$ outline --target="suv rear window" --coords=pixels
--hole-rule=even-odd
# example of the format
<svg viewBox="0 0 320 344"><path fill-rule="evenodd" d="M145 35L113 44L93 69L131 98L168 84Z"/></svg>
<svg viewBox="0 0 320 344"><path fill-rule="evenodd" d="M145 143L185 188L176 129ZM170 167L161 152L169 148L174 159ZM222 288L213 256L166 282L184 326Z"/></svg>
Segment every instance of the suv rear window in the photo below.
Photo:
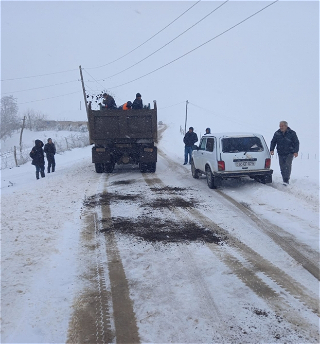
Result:
<svg viewBox="0 0 320 344"><path fill-rule="evenodd" d="M261 140L257 137L234 137L232 138L223 138L222 141L222 149L223 153L228 153L247 152L260 152L264 150Z"/></svg>

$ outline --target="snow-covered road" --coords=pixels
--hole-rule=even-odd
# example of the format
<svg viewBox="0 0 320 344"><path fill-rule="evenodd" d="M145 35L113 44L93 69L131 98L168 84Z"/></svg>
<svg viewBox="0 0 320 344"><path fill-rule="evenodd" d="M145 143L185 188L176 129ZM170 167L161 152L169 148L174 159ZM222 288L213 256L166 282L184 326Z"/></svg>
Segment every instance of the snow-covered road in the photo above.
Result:
<svg viewBox="0 0 320 344"><path fill-rule="evenodd" d="M227 182L220 190L209 190L204 179L194 180L188 167L182 165L170 148L172 144L170 128L163 135L159 148L158 166L156 174L141 174L138 169L130 166L117 167L112 175L96 174L90 160L90 147L65 153L56 172L39 181L34 179L33 165L2 171L2 343L135 343L139 342L166 343L259 343L319 343L319 272L318 268L319 256L318 207L313 197L291 189L284 190L276 183L272 186L259 184L251 180L240 182Z"/></svg>

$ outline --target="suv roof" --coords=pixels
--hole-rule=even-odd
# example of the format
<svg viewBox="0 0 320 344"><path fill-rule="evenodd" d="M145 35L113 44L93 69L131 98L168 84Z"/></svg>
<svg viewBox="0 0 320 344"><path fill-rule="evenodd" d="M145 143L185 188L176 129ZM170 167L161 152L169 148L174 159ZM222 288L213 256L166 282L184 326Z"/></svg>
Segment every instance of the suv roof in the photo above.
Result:
<svg viewBox="0 0 320 344"><path fill-rule="evenodd" d="M216 137L221 138L226 137L224 138L231 137L253 137L257 136L260 137L261 135L256 133L248 132L226 132L222 133L215 133L205 134L201 136L204 137Z"/></svg>

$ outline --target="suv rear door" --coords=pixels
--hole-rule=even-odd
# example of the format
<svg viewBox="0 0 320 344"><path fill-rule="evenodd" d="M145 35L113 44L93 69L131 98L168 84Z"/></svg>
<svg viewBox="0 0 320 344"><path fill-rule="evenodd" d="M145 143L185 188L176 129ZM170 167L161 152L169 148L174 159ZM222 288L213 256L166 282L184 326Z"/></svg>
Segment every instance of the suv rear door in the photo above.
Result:
<svg viewBox="0 0 320 344"><path fill-rule="evenodd" d="M269 157L268 149L265 144L264 140L257 136L253 135L245 135L241 136L222 137L220 147L221 145L221 158L225 163L225 171L233 171L258 170L265 169L265 159Z"/></svg>

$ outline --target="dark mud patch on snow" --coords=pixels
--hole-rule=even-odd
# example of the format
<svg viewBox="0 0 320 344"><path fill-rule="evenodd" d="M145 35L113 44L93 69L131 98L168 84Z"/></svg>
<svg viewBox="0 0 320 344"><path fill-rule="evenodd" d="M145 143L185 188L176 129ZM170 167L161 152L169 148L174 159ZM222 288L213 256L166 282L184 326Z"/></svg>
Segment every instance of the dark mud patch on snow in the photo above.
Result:
<svg viewBox="0 0 320 344"><path fill-rule="evenodd" d="M182 243L187 244L192 242L207 243L213 243L222 245L226 238L223 238L211 230L191 222L179 222L157 218L142 217L135 219L116 217L109 220L101 220L102 224L107 224L108 225L99 231L107 233L112 232L120 234L135 236L140 241L145 241L153 243L161 242L162 243Z"/></svg>
<svg viewBox="0 0 320 344"><path fill-rule="evenodd" d="M131 202L140 199L140 196L135 194L119 194L117 192L113 193L106 193L94 195L89 197L85 199L83 203L85 207L92 208L93 208L100 205L110 205L112 202L125 201Z"/></svg>
<svg viewBox="0 0 320 344"><path fill-rule="evenodd" d="M150 187L151 191L156 192L162 194L171 193L169 194L174 194L178 193L178 194L188 190L190 190L186 188L176 187L165 186L167 187L160 187L162 188L154 187Z"/></svg>
<svg viewBox="0 0 320 344"><path fill-rule="evenodd" d="M132 184L136 182L137 181L132 179L130 180L121 180L112 182L111 185L127 185Z"/></svg>
<svg viewBox="0 0 320 344"><path fill-rule="evenodd" d="M174 198L158 198L142 205L143 207L160 208L172 208L176 207L183 208L195 207L198 203L197 201L192 198L186 199L184 199L180 197L176 197Z"/></svg>
<svg viewBox="0 0 320 344"><path fill-rule="evenodd" d="M260 309L254 308L253 307L253 312L257 315L261 316L268 317L268 312L265 311Z"/></svg>

